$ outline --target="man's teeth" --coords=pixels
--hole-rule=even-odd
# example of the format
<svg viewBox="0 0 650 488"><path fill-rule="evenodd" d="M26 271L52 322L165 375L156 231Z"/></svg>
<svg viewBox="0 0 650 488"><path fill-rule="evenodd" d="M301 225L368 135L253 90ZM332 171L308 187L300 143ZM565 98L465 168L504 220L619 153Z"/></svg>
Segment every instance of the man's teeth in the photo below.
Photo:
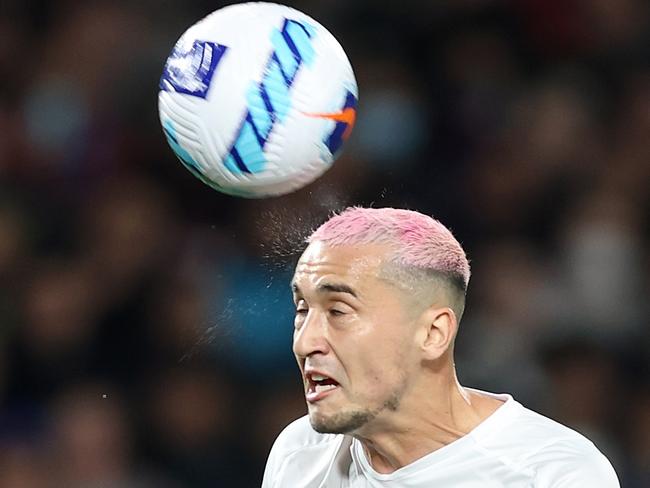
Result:
<svg viewBox="0 0 650 488"><path fill-rule="evenodd" d="M328 379L328 378L329 377L318 374L312 374L311 378L312 378L313 381L322 381Z"/></svg>
<svg viewBox="0 0 650 488"><path fill-rule="evenodd" d="M316 384L315 387L315 392L318 393L336 388L336 385L330 384L326 385L322 385Z"/></svg>

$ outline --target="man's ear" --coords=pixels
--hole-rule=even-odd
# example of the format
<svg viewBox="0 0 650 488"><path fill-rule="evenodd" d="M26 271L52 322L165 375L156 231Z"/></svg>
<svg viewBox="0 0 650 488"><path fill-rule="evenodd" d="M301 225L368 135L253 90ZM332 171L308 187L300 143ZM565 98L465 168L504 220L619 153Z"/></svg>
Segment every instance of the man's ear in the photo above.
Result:
<svg viewBox="0 0 650 488"><path fill-rule="evenodd" d="M428 360L435 360L442 356L450 347L454 340L458 326L457 318L453 310L448 307L444 307L440 308L432 306L423 312L419 322L418 344L423 353L423 359Z"/></svg>

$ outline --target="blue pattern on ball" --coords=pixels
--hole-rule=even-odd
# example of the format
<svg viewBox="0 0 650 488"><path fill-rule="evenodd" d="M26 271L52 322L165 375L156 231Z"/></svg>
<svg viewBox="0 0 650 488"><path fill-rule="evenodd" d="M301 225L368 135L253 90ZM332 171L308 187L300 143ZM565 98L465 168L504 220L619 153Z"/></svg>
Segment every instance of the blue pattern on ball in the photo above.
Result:
<svg viewBox="0 0 650 488"><path fill-rule="evenodd" d="M264 148L275 124L283 122L291 106L290 89L300 68L304 64L308 66L312 64L315 54L311 39L315 32L314 27L306 23L285 18L281 31L272 31L271 40L274 50L270 56L264 71L264 75L261 81L252 83L247 93L247 101L248 109L245 113L233 144L224 163L226 168L234 174L257 173L264 170L266 162Z"/></svg>

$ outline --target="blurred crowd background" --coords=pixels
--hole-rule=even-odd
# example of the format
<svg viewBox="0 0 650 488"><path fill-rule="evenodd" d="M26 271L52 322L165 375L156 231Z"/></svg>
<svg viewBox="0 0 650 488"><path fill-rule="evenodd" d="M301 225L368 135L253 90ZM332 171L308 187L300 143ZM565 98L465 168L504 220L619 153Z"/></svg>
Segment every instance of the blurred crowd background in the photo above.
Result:
<svg viewBox="0 0 650 488"><path fill-rule="evenodd" d="M168 148L157 119L157 88L162 66L176 39L192 23L225 3L214 1L43 1L4 0L0 7L0 488L186 488L259 486L266 457L276 433L306 410L291 346L293 312L288 283L303 237L332 211L354 204L407 207L433 215L452 228L472 259L473 275L457 347L459 376L464 385L513 394L519 401L588 435L612 461L625 488L650 487L650 64L650 5L642 0L572 0L302 1L288 2L319 20L341 41L351 60L361 89L357 125L342 157L324 177L297 194L254 202L220 195L192 177Z"/></svg>

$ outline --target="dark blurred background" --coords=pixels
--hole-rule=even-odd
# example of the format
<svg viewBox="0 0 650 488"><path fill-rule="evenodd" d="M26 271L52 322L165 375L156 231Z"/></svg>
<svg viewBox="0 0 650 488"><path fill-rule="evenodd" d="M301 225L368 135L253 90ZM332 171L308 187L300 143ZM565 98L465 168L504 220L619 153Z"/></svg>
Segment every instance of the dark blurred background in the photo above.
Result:
<svg viewBox="0 0 650 488"><path fill-rule="evenodd" d="M433 215L452 228L472 259L473 277L457 349L459 376L465 385L512 394L523 403L588 435L612 461L625 488L650 487L650 337L648 316L650 281L650 4L642 0L577 0L297 1L289 3L318 19L341 41L353 64L361 90L358 123L342 157L321 180L287 197L252 201L223 196L199 182L173 157L157 120L157 84L166 57L185 28L225 3L202 1L2 1L0 9L0 488L103 487L113 488L258 487L270 444L285 424L306 412L300 382L291 354L292 310L288 282L301 239L333 210L352 204L407 207Z"/></svg>

